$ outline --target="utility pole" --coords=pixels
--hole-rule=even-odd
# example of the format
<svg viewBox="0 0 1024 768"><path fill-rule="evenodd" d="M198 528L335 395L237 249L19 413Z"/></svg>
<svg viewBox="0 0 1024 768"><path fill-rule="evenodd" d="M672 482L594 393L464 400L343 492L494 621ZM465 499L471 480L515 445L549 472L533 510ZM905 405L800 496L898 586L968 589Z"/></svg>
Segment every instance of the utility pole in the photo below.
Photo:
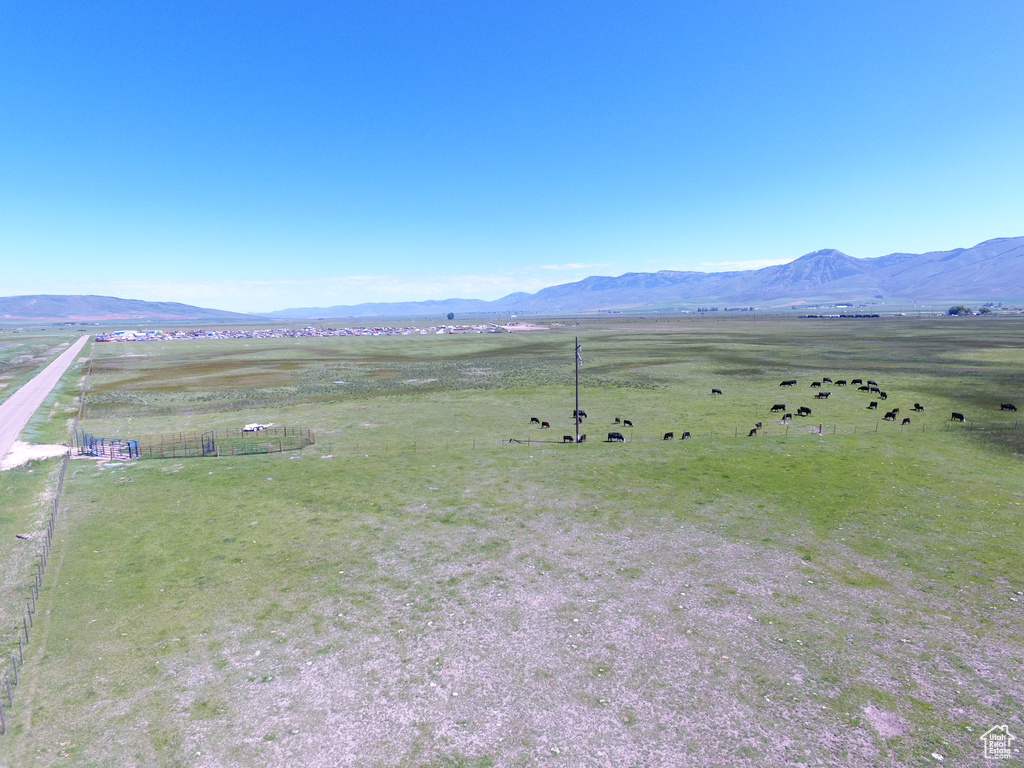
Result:
<svg viewBox="0 0 1024 768"><path fill-rule="evenodd" d="M579 368L581 360L581 348L577 336L575 339L574 358L575 364L575 406L574 413L575 435L575 442L579 444L579 426L580 422L579 407Z"/></svg>

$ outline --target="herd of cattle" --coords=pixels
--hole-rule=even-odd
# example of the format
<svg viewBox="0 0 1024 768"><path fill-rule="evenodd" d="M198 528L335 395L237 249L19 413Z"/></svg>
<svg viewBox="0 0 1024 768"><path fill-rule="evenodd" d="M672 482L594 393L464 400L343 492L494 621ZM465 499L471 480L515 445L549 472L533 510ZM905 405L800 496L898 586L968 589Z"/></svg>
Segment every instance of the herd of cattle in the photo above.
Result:
<svg viewBox="0 0 1024 768"><path fill-rule="evenodd" d="M881 400L888 400L888 394L882 390L876 381L857 379L849 380L849 385L858 385L858 391L877 394ZM828 399L832 392L820 390L825 382L838 387L845 387L848 383L844 378L834 381L828 377L822 377L820 381L811 381L810 388L819 390L814 396L815 399ZM793 418L793 413L789 412L785 403L776 403L769 409L771 413L782 412L781 422L785 423ZM609 431L605 442L625 442L625 436L619 431ZM586 441L586 434L580 434L578 440L572 435L563 435L562 443L582 443ZM895 422L901 413L898 407L884 413L883 420ZM573 410L572 417L576 425L582 424L587 415L584 410ZM616 416L613 424L625 427L633 427L633 421ZM796 409L797 416L804 417L813 415L810 407L801 406ZM550 423L531 416L530 423L538 425L540 429L550 428ZM763 422L756 422L749 432L747 437L756 436L763 426ZM964 414L957 412L952 412L950 421L966 422ZM1012 403L1001 403L1000 411L1017 411L1017 407ZM797 380L783 380L779 386L790 387L797 385ZM675 431L664 432L662 440L675 440ZM878 408L878 401L871 400L866 409L873 410ZM914 403L913 411L922 412L925 408L919 403ZM720 388L711 388L712 396L724 394ZM683 431L679 439L684 440L691 437L690 431ZM911 421L910 416L902 418L901 426L909 425Z"/></svg>

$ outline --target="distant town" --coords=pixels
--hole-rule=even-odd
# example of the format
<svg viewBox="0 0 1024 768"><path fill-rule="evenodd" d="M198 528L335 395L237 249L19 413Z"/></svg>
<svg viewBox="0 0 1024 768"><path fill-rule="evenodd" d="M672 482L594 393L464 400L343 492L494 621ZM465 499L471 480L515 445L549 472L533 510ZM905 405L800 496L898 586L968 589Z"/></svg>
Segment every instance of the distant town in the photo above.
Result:
<svg viewBox="0 0 1024 768"><path fill-rule="evenodd" d="M210 331L201 329L168 331L158 330L126 330L96 335L97 342L190 340L199 339L247 339L307 337L363 336L428 335L466 334L473 333L503 333L507 331L505 327L490 323L472 325L442 325L423 328L413 326L397 327L317 328L310 326L299 329L226 330Z"/></svg>

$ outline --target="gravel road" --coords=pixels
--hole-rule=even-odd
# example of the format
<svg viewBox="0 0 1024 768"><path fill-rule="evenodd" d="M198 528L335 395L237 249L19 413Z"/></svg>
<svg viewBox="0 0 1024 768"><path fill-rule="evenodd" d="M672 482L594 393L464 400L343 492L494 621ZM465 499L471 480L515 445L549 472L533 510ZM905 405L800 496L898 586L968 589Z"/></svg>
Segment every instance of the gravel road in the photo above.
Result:
<svg viewBox="0 0 1024 768"><path fill-rule="evenodd" d="M5 457L29 420L62 376L89 339L89 335L84 335L69 348L62 353L36 376L7 398L0 406L0 459Z"/></svg>

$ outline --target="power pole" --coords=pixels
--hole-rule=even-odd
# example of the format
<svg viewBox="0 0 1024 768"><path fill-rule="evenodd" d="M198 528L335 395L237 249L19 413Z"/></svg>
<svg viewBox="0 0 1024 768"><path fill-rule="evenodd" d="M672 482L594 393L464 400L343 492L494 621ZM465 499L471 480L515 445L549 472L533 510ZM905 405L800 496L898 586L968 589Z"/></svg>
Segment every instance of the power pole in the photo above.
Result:
<svg viewBox="0 0 1024 768"><path fill-rule="evenodd" d="M581 360L581 348L577 337L575 337L574 359L575 365L575 406L574 413L575 435L575 442L579 444L579 426L580 422L579 407L579 368Z"/></svg>

